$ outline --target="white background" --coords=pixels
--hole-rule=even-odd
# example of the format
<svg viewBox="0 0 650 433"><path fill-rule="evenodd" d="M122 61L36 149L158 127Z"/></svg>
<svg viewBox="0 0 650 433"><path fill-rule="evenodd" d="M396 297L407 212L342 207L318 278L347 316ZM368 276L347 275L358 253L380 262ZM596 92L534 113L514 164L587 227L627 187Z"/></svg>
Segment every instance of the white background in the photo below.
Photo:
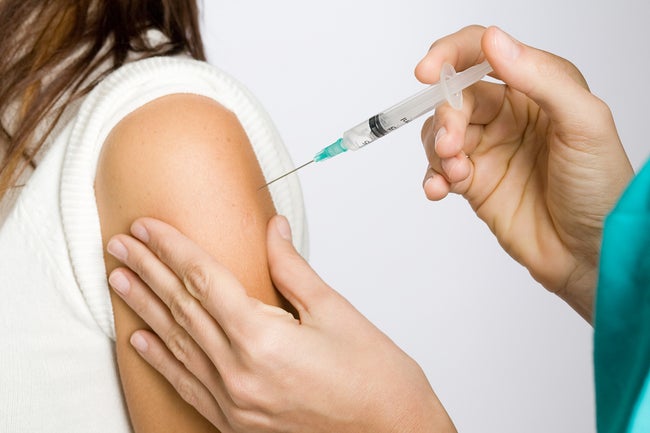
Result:
<svg viewBox="0 0 650 433"><path fill-rule="evenodd" d="M591 327L564 304L535 283L524 269L503 253L485 225L475 217L466 202L455 196L438 203L427 202L420 186L426 163L418 134L423 118L358 152L307 168L300 174L310 228L311 262L318 273L420 363L460 432L591 432L595 431ZM310 160L319 149L335 140L344 130L420 89L412 70L434 40L469 24L498 25L522 41L569 59L581 69L593 91L612 107L622 140L636 169L640 167L650 150L647 142L650 56L649 8L645 1L548 0L541 2L514 0L401 1L331 0L320 2L277 0L225 1L205 0L204 35L210 62L231 73L254 92L273 117L296 164Z"/></svg>

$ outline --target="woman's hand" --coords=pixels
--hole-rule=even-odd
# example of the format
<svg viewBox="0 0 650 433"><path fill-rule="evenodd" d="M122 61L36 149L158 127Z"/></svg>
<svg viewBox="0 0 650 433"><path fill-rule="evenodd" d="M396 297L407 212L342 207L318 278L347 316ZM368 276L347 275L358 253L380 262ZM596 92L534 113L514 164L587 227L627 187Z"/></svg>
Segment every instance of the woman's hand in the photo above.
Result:
<svg viewBox="0 0 650 433"><path fill-rule="evenodd" d="M454 427L419 366L342 297L323 282L293 248L289 226L284 217L274 217L268 227L268 254L271 275L278 289L295 308L298 318L282 309L269 306L249 296L234 276L178 231L159 221L145 218L136 221L130 230L137 239L126 235L115 236L108 244L108 251L132 269L119 268L110 275L109 281L119 295L146 321L153 331L139 331L133 334L131 342L142 356L168 379L181 396L223 432L454 432Z"/></svg>
<svg viewBox="0 0 650 433"><path fill-rule="evenodd" d="M449 62L459 71L487 59L495 71L492 76L507 84L480 82L465 91L463 108L459 111L443 106L423 125L422 138L429 162L424 182L425 193L430 200L441 200L450 192L463 194L479 217L484 220L507 252L526 267L534 278L549 290L558 294L590 322L604 218L613 207L633 173L618 136L609 108L590 92L580 72L566 60L521 44L497 28L472 26L437 41L416 68L416 76L423 82L437 82L442 63Z"/></svg>

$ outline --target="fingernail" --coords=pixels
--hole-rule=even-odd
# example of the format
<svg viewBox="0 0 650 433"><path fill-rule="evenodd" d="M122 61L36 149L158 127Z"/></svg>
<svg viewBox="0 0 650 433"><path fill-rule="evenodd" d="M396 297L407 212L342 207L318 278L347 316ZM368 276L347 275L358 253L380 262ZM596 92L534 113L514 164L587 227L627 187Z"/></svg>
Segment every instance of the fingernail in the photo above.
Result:
<svg viewBox="0 0 650 433"><path fill-rule="evenodd" d="M281 237L285 239L286 240L291 240L291 230L287 219L283 216L278 216L276 219L276 228Z"/></svg>
<svg viewBox="0 0 650 433"><path fill-rule="evenodd" d="M136 332L131 336L130 341L131 345L139 352L146 352L148 349L148 344L146 340L138 333Z"/></svg>
<svg viewBox="0 0 650 433"><path fill-rule="evenodd" d="M107 245L107 251L113 256L117 259L123 262L128 258L128 252L126 248L123 243L115 239L111 239Z"/></svg>
<svg viewBox="0 0 650 433"><path fill-rule="evenodd" d="M118 292L120 295L125 296L129 293L130 287L130 282L122 272L118 271L113 271L109 277L109 283L117 293Z"/></svg>
<svg viewBox="0 0 650 433"><path fill-rule="evenodd" d="M134 222L131 227L131 232L136 238L145 243L148 243L150 238L148 233L146 229L142 224L138 222Z"/></svg>
<svg viewBox="0 0 650 433"><path fill-rule="evenodd" d="M447 131L445 127L441 127L436 134L435 138L434 139L434 147L437 151L437 147L439 142L442 138L445 134L446 136Z"/></svg>
<svg viewBox="0 0 650 433"><path fill-rule="evenodd" d="M426 193L426 191L429 187L429 186L433 184L433 178L431 177L427 177L423 184L423 189Z"/></svg>
<svg viewBox="0 0 650 433"><path fill-rule="evenodd" d="M495 46L502 56L509 60L515 60L519 56L521 49L520 43L513 38L508 34L502 30L496 27L494 42Z"/></svg>

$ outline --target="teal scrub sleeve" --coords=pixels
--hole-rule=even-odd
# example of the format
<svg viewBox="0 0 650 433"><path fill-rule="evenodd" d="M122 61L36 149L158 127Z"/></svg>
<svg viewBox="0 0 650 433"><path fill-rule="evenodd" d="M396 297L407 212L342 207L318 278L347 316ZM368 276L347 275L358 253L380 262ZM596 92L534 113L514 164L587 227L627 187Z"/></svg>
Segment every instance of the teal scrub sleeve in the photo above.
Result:
<svg viewBox="0 0 650 433"><path fill-rule="evenodd" d="M650 432L650 381L649 377L650 355L650 160L630 184L614 209L606 219L604 229L594 319L594 357L597 427L598 433L631 433Z"/></svg>

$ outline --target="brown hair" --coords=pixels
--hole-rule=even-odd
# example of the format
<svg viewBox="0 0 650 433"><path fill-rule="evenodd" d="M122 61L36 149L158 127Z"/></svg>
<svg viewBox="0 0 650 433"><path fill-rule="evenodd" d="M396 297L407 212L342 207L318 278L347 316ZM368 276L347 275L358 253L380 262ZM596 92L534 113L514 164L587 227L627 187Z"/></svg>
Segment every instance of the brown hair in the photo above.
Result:
<svg viewBox="0 0 650 433"><path fill-rule="evenodd" d="M133 53L140 58L185 52L197 59L204 60L205 56L199 30L198 7L195 0L0 0L0 144L5 152L0 165L0 198L13 186L26 167L35 165L35 156L60 119L66 106L87 93L106 75L123 65ZM157 29L166 37L163 42L152 44L146 36L147 29Z"/></svg>

